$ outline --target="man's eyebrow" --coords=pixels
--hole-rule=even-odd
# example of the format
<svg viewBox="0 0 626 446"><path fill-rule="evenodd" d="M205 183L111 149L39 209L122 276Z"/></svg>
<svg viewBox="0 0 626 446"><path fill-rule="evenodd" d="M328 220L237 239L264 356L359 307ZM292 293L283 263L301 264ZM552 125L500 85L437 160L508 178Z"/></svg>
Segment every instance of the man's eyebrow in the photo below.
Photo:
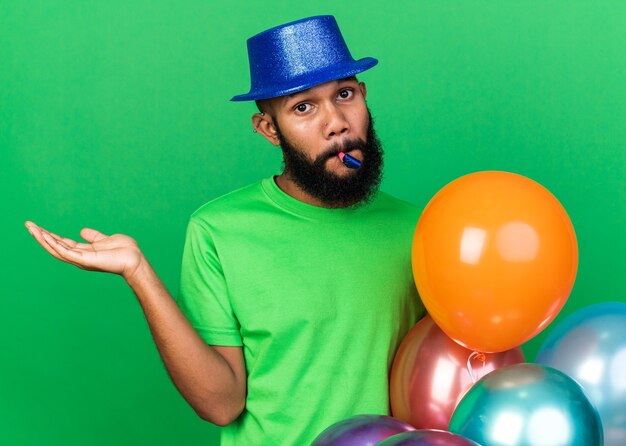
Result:
<svg viewBox="0 0 626 446"><path fill-rule="evenodd" d="M309 89L305 89L307 90L304 90L289 94L284 96L282 103L284 104L296 96L304 94L309 91Z"/></svg>
<svg viewBox="0 0 626 446"><path fill-rule="evenodd" d="M282 105L283 105L295 97L306 93L311 89L309 88L304 90L296 92L283 96ZM339 83L339 84L350 81L357 81L358 83L356 76L352 76L348 77L335 80Z"/></svg>

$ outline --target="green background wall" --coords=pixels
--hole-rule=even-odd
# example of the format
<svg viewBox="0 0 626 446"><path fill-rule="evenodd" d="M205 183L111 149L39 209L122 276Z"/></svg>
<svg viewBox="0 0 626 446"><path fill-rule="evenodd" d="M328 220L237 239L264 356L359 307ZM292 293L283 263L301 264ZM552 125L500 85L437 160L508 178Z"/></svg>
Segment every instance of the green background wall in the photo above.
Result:
<svg viewBox="0 0 626 446"><path fill-rule="evenodd" d="M176 292L184 231L190 213L209 199L279 171L280 152L252 132L249 120L254 105L228 103L230 96L249 91L245 39L266 28L309 15L335 13L354 57L376 56L381 64L361 77L368 85L368 99L387 152L385 190L422 206L440 188L458 176L478 170L503 169L529 176L550 189L566 207L577 231L580 253L579 275L572 295L560 317L591 303L612 300L625 302L626 106L626 1L491 1L317 2L103 1L4 1L0 3L0 160L2 254L0 316L0 443L27 445L98 445L217 444L217 429L197 418L171 385L134 297L119 277L82 271L52 259L31 239L22 222L29 218L59 233L76 238L81 226L91 226L107 233L124 232L136 237L170 290ZM548 330L524 347L531 360Z"/></svg>

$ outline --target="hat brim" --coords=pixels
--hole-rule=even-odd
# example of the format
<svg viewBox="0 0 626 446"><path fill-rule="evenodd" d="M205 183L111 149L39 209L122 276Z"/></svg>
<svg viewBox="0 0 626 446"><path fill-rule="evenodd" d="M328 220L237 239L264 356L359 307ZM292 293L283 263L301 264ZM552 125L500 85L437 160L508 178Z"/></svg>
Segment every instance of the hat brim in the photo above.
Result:
<svg viewBox="0 0 626 446"><path fill-rule="evenodd" d="M333 66L327 69L307 74L293 79L286 83L267 86L261 89L253 90L245 94L235 96L229 100L236 102L267 99L295 93L305 90L329 81L350 77L367 70L378 64L378 59L367 57L355 61Z"/></svg>

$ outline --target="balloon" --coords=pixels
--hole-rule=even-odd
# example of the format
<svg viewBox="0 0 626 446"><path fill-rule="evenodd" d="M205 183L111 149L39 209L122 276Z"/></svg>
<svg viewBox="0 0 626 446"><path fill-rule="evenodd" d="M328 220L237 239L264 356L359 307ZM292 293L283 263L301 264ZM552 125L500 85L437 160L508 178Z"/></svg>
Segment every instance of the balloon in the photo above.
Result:
<svg viewBox="0 0 626 446"><path fill-rule="evenodd" d="M426 316L415 325L404 338L395 356L390 377L390 402L393 416L409 423L419 429L447 429L454 409L461 398L474 382L468 370L467 363L472 351L461 346L446 336L430 317ZM471 361L472 369L477 379L498 368L524 361L523 353L518 347L504 352L486 355L485 362L477 360Z"/></svg>
<svg viewBox="0 0 626 446"><path fill-rule="evenodd" d="M357 415L334 424L323 431L313 442L311 446L373 446L382 440L391 436L401 433L414 430L414 428L408 424L394 418L388 416L367 414L365 415Z"/></svg>
<svg viewBox="0 0 626 446"><path fill-rule="evenodd" d="M485 376L475 384L460 402L452 417L449 430L485 445L494 446L601 446L603 442L602 426L598 413L581 388L574 380L563 373L550 367L534 364L516 364L495 371Z"/></svg>
<svg viewBox="0 0 626 446"><path fill-rule="evenodd" d="M523 176L506 172L488 171L466 175L446 185L429 202L418 221L413 240L412 257L415 282L428 312L440 328L450 337L468 349L481 352L500 352L516 347L535 336L551 322L566 302L572 288L577 270L578 254L575 232L566 212L556 198L541 185Z"/></svg>
<svg viewBox="0 0 626 446"><path fill-rule="evenodd" d="M604 429L605 446L626 445L626 304L615 302L592 305L570 315L558 324L549 334L539 351L537 362L558 369L576 380L584 389L592 402L598 410Z"/></svg>
<svg viewBox="0 0 626 446"><path fill-rule="evenodd" d="M481 446L473 441L449 432L441 430L416 430L416 431L399 434L388 438L377 444L377 446Z"/></svg>

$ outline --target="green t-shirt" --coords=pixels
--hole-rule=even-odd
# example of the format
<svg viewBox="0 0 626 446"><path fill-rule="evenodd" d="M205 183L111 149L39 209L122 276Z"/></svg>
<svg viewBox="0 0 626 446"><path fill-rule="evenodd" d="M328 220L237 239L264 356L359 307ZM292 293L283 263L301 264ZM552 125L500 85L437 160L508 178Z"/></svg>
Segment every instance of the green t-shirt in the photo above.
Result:
<svg viewBox="0 0 626 446"><path fill-rule="evenodd" d="M272 177L257 183L207 203L191 216L184 251L178 303L202 338L210 345L242 346L248 375L246 408L240 417L222 431L221 445L307 445L329 425L356 414L388 414L388 372L399 342L424 312L413 282L411 267L411 241L419 213L419 208L380 192L368 205L355 208L332 209L313 206L294 199L279 189Z"/></svg>

